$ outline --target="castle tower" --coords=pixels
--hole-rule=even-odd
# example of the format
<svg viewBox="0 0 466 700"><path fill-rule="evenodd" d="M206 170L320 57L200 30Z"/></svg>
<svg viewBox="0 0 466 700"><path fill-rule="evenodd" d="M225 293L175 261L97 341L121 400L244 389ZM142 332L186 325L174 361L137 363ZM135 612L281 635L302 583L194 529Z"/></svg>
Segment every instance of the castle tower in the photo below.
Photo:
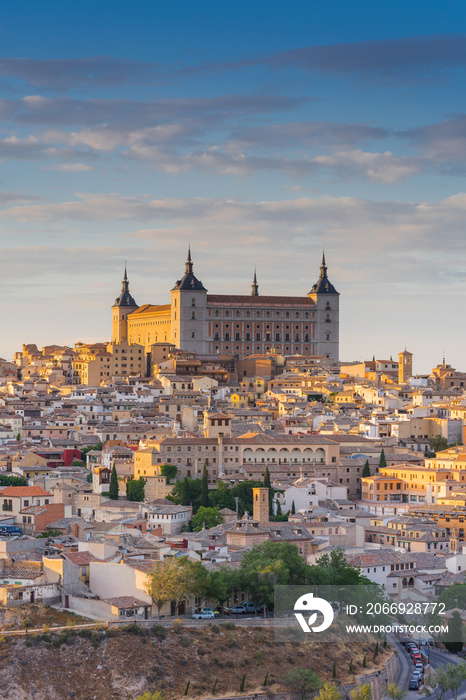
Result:
<svg viewBox="0 0 466 700"><path fill-rule="evenodd" d="M129 284L127 276L126 263L125 264L124 277L122 283L122 289L120 295L116 299L112 307L112 342L117 342L126 341L128 337L127 328L127 316L133 311L139 308L129 291Z"/></svg>
<svg viewBox="0 0 466 700"><path fill-rule="evenodd" d="M254 271L254 275L253 282L251 287L252 291L251 292L251 296L259 296L259 287L257 282L256 271L255 269Z"/></svg>
<svg viewBox="0 0 466 700"><path fill-rule="evenodd" d="M405 349L406 350L398 354L399 359L398 372L398 383L403 384L410 380L412 376L412 359L413 355Z"/></svg>
<svg viewBox="0 0 466 700"><path fill-rule="evenodd" d="M193 264L189 247L184 276L177 281L171 292L171 341L175 346L184 350L202 354L207 352L207 335L208 331L207 310L207 291L200 280L196 278L193 272Z"/></svg>
<svg viewBox="0 0 466 700"><path fill-rule="evenodd" d="M316 314L316 342L315 344L316 354L338 361L339 357L339 294L331 283L328 278L325 254L323 252L319 278L307 296L315 301L317 307Z"/></svg>
<svg viewBox="0 0 466 700"><path fill-rule="evenodd" d="M252 489L253 493L253 519L264 525L269 523L269 489L267 488L258 487Z"/></svg>

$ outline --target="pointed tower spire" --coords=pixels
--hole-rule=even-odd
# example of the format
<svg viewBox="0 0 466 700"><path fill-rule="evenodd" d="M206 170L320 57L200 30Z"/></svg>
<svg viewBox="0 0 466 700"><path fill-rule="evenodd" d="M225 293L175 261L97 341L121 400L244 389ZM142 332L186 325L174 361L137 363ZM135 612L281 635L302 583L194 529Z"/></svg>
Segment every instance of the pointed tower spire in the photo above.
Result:
<svg viewBox="0 0 466 700"><path fill-rule="evenodd" d="M186 263L186 269L185 273L186 275L194 273L193 272L193 265L192 261L190 248L190 244L189 243L188 252L188 257Z"/></svg>
<svg viewBox="0 0 466 700"><path fill-rule="evenodd" d="M322 260L320 268L320 278L322 279L327 278L327 269L325 257L325 253L323 250L322 259Z"/></svg>
<svg viewBox="0 0 466 700"><path fill-rule="evenodd" d="M259 296L259 289L257 281L256 270L256 268L254 268L254 273L253 282L251 288L252 289L251 294L253 296Z"/></svg>
<svg viewBox="0 0 466 700"><path fill-rule="evenodd" d="M115 301L114 306L126 306L134 308L138 308L138 306L131 295L129 291L129 283L127 273L127 266L125 260L124 275L122 282L121 292L119 296Z"/></svg>

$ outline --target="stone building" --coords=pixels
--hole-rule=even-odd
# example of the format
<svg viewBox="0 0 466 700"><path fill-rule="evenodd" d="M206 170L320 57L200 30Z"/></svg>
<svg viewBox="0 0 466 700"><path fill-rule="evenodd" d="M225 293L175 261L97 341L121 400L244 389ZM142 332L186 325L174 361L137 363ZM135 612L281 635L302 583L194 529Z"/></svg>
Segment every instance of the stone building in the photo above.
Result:
<svg viewBox="0 0 466 700"><path fill-rule="evenodd" d="M307 295L290 297L282 296L260 296L255 274L250 295L233 294L225 295L209 294L200 280L194 275L191 254L189 249L184 276L177 281L171 292L171 304L157 305L145 304L139 307L130 293L126 267L121 291L112 308L112 342L143 345L149 355L153 344L169 343L181 349L201 355L230 354L242 358L252 354L272 352L284 354L317 355L337 360L339 355L339 294L328 278L325 254L322 258L319 278Z"/></svg>

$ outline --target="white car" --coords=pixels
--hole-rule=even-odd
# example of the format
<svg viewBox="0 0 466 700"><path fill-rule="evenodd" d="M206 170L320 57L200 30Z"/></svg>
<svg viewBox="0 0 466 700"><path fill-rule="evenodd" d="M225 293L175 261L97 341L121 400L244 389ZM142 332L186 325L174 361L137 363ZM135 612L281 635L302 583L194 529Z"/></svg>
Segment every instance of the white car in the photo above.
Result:
<svg viewBox="0 0 466 700"><path fill-rule="evenodd" d="M205 611L203 612L194 614L192 617L194 619L215 619L215 614L211 611Z"/></svg>
<svg viewBox="0 0 466 700"><path fill-rule="evenodd" d="M422 672L418 670L414 670L411 677L414 679L415 678L419 680L421 680L422 676Z"/></svg>

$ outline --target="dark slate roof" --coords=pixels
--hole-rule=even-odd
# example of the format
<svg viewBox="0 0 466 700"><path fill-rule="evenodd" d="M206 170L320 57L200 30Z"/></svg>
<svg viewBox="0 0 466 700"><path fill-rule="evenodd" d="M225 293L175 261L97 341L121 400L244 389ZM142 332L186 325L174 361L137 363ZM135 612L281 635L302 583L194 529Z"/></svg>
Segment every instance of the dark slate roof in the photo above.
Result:
<svg viewBox="0 0 466 700"><path fill-rule="evenodd" d="M313 286L310 293L313 294L339 294L329 280L327 274L327 268L325 260L325 254L323 254L322 261L320 269L320 275L318 280Z"/></svg>
<svg viewBox="0 0 466 700"><path fill-rule="evenodd" d="M186 262L186 266L185 275L181 279L177 281L173 289L174 290L207 291L200 280L197 279L193 273L193 266L190 249L188 251L188 258Z"/></svg>
<svg viewBox="0 0 466 700"><path fill-rule="evenodd" d="M127 278L126 265L125 270L124 277L122 283L122 289L120 294L115 301L114 306L119 307L125 306L128 307L137 308L138 306L134 299L131 295L129 291L129 283Z"/></svg>

